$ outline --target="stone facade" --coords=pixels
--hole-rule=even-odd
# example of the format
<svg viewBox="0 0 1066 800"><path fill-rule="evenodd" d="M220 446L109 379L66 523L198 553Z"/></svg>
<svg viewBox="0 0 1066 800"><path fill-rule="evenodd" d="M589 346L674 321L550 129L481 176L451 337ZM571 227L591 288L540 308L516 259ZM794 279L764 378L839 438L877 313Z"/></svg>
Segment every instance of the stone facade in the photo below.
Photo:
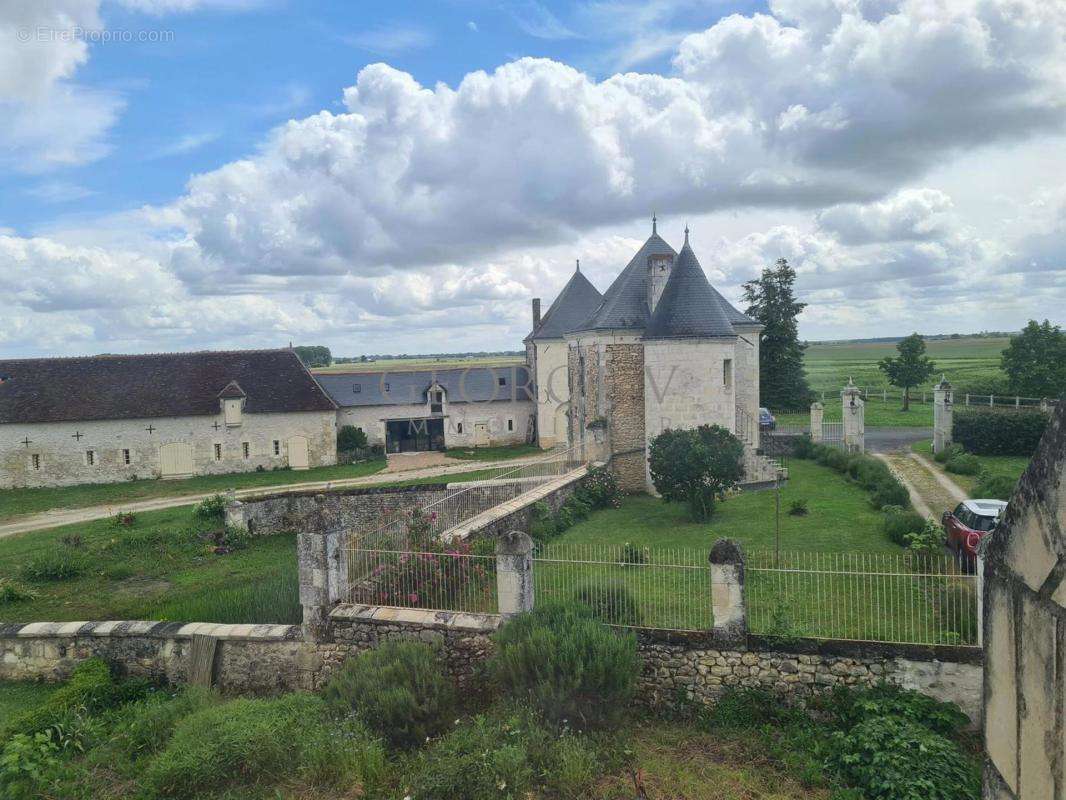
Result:
<svg viewBox="0 0 1066 800"><path fill-rule="evenodd" d="M984 634L986 671L984 687L986 769L985 797L991 800L1019 800L1066 797L1066 577L1066 405L1060 402L1036 453L1017 486L988 545L984 561Z"/></svg>
<svg viewBox="0 0 1066 800"><path fill-rule="evenodd" d="M537 393L536 415L537 419L538 443L544 449L566 445L568 440L568 414L570 402L570 394L568 376L568 347L564 338L532 341L527 344L528 363L534 368Z"/></svg>
<svg viewBox="0 0 1066 800"><path fill-rule="evenodd" d="M218 415L94 421L0 425L0 488L68 485L158 478L162 475L161 446L177 442L192 444L193 474L218 474L288 468L290 447L296 437L306 440L309 468L336 464L336 415L335 411L242 413L239 425L226 425L221 408Z"/></svg>
<svg viewBox="0 0 1066 800"><path fill-rule="evenodd" d="M443 415L445 447L500 446L525 443L530 419L537 412L536 405L532 400L501 400L489 402L446 401ZM337 426L352 425L366 432L369 445L386 445L386 420L424 419L430 416L427 405L421 404L344 407L337 410ZM486 438L479 441L478 424L484 424Z"/></svg>

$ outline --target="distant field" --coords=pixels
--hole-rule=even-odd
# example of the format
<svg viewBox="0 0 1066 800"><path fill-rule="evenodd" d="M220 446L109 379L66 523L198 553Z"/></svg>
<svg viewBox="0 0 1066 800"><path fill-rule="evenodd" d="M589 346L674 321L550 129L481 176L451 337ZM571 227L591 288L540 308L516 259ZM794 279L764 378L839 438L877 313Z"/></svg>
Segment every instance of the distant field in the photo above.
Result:
<svg viewBox="0 0 1066 800"><path fill-rule="evenodd" d="M896 346L892 343L814 343L809 346L805 355L805 365L810 386L816 392L837 392L851 376L858 386L873 388L883 387L888 383L876 364L881 358L897 355ZM975 393L984 393L990 384L1001 382L1004 376L999 367L1001 353L1009 341L1006 337L938 340L927 341L927 354L935 361L937 372L936 379L942 371L954 386L971 389Z"/></svg>
<svg viewBox="0 0 1066 800"><path fill-rule="evenodd" d="M394 372L423 370L435 368L441 369L450 368L497 366L506 367L524 363L524 356L503 356L466 358L457 356L449 357L398 359L382 359L375 361L334 364L329 367L311 369L312 373L348 373L390 371Z"/></svg>

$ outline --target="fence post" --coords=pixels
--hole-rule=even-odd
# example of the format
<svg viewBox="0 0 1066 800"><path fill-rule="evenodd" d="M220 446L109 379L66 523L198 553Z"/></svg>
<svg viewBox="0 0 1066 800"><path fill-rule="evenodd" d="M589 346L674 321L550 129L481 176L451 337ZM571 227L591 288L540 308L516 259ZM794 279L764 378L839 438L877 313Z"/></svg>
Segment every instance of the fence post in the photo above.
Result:
<svg viewBox="0 0 1066 800"><path fill-rule="evenodd" d="M968 407L970 404L970 395L968 392L965 396L965 403Z"/></svg>
<svg viewBox="0 0 1066 800"><path fill-rule="evenodd" d="M953 417L952 388L944 374L934 390L933 423L933 453L939 453L952 444Z"/></svg>
<svg viewBox="0 0 1066 800"><path fill-rule="evenodd" d="M864 452L864 402L860 391L849 377L849 381L841 393L842 401L843 436L845 449L854 452Z"/></svg>
<svg viewBox="0 0 1066 800"><path fill-rule="evenodd" d="M819 402L811 403L810 410L810 433L812 442L821 442L823 439L823 424L824 408L823 404Z"/></svg>
<svg viewBox="0 0 1066 800"><path fill-rule="evenodd" d="M731 539L718 539L712 548L709 556L712 594L713 632L716 640L725 643L741 644L745 641L748 633L747 618L744 596L744 558L739 544Z"/></svg>
<svg viewBox="0 0 1066 800"><path fill-rule="evenodd" d="M985 574L985 560L983 548L979 547L977 554L975 574L976 574L977 622L977 646L983 648L983 628L984 600L983 594Z"/></svg>
<svg viewBox="0 0 1066 800"><path fill-rule="evenodd" d="M533 561L533 541L526 533L515 530L506 533L499 537L496 547L498 608L500 615L506 618L532 610L534 602Z"/></svg>
<svg viewBox="0 0 1066 800"><path fill-rule="evenodd" d="M303 611L303 629L305 638L311 641L329 641L333 638L328 614L335 604L346 598L348 590L347 563L343 546L348 542L347 530L337 528L335 518L326 508L325 497L320 494L315 496L316 507L301 523L302 528L297 537L297 547L299 598Z"/></svg>

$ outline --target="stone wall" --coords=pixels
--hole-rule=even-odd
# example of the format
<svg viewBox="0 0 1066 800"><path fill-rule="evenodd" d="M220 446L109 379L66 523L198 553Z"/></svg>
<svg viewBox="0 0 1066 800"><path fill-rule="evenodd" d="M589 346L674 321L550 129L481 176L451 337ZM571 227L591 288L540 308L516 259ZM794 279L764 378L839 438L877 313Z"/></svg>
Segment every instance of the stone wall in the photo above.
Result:
<svg viewBox="0 0 1066 800"><path fill-rule="evenodd" d="M539 446L545 449L566 444L568 439L567 427L567 414L570 398L568 375L568 346L564 339L546 339L531 344L535 349L534 362L537 393L537 426Z"/></svg>
<svg viewBox="0 0 1066 800"><path fill-rule="evenodd" d="M605 386L608 403L607 417L610 448L609 466L618 478L620 488L626 491L643 492L647 488L646 444L645 439L644 346L638 343L613 343L605 345Z"/></svg>
<svg viewBox="0 0 1066 800"><path fill-rule="evenodd" d="M480 423L487 425L488 441L484 443L490 446L500 446L525 443L529 419L537 412L533 400L503 400L480 402L446 401L444 407L444 431L446 447L473 447L477 444L475 426ZM382 445L386 444L386 420L426 419L430 414L428 403L413 404L358 406L346 406L337 410L337 425L342 426L349 425L360 428L367 434L369 445Z"/></svg>
<svg viewBox="0 0 1066 800"><path fill-rule="evenodd" d="M180 441L193 445L194 474L218 474L288 467L289 439L300 435L308 440L309 467L336 464L336 416L334 411L284 413L242 414L241 425L225 426L222 413L215 415L145 419L6 425L0 425L0 488L69 485L160 478L160 446ZM216 460L215 446L219 445L221 458ZM244 456L244 444L248 445L248 457ZM86 455L92 450L92 465Z"/></svg>
<svg viewBox="0 0 1066 800"><path fill-rule="evenodd" d="M1060 402L1036 453L1014 491L985 555L984 628L986 671L984 690L986 767L985 796L991 800L1027 800L1031 798L1063 798L1066 792L1066 561L1066 404Z"/></svg>

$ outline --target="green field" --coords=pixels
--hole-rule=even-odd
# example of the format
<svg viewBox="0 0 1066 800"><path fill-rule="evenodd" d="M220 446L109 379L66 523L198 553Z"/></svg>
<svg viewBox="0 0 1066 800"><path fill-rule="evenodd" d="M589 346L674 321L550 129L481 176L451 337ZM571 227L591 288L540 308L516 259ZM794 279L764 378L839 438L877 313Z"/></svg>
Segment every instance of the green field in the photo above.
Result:
<svg viewBox="0 0 1066 800"><path fill-rule="evenodd" d="M880 389L887 386L887 380L876 364L884 357L897 355L896 345L892 343L851 343L811 343L805 352L805 366L810 386L817 393L826 392L827 400L838 397L839 391L851 377L858 386ZM988 392L1003 381L1004 376L1000 368L1000 355L1010 341L1004 337L974 338L927 340L927 354L936 364L937 374L929 383L929 390L943 372L953 385L964 391L968 390L975 394Z"/></svg>

